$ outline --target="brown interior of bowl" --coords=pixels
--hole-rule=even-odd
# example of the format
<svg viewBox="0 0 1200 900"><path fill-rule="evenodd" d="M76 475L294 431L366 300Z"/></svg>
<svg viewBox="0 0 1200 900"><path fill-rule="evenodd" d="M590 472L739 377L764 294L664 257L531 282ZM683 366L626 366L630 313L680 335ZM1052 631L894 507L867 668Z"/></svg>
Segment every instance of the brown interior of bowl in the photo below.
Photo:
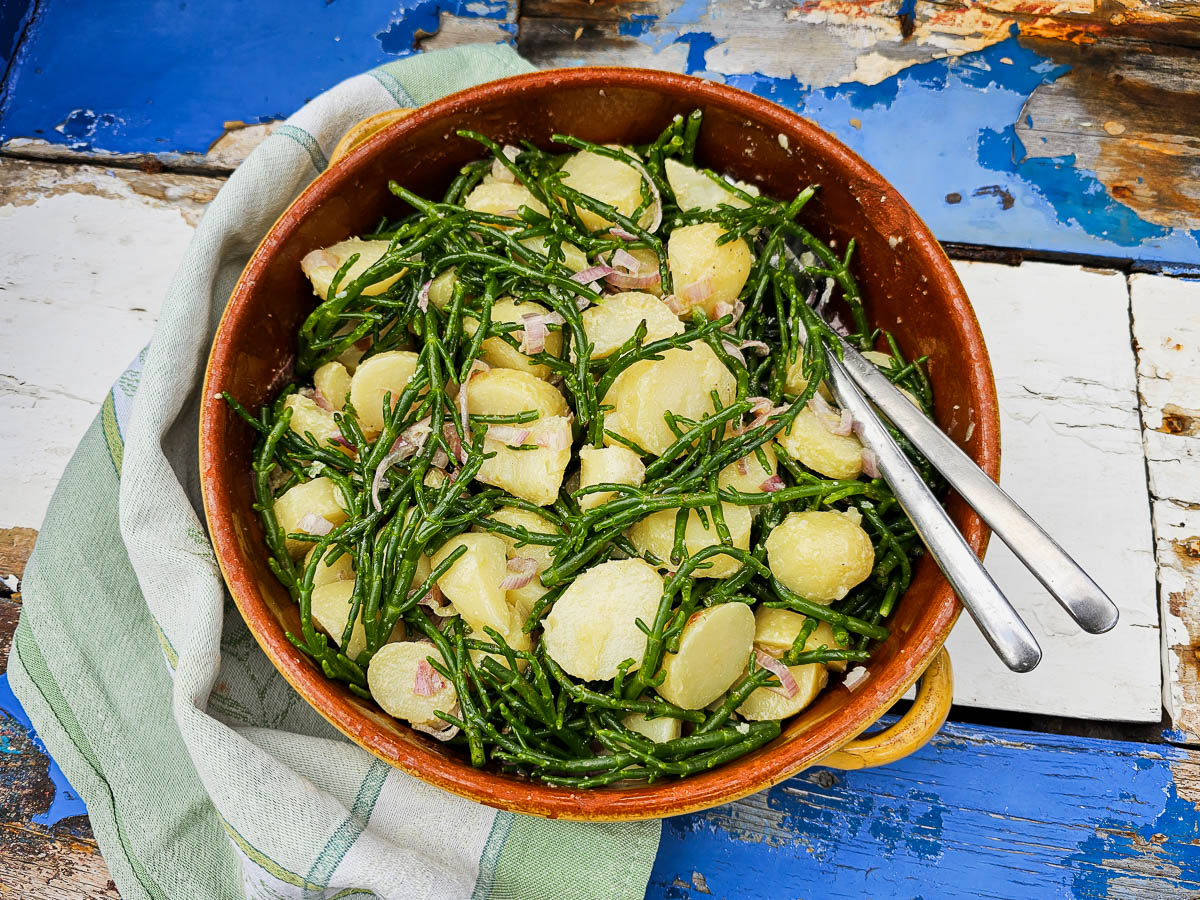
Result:
<svg viewBox="0 0 1200 900"><path fill-rule="evenodd" d="M471 128L504 143L527 139L547 148L552 133L567 133L598 142L640 143L653 139L674 115L703 108L704 126L697 152L698 163L758 184L765 193L789 199L810 182L821 186L801 221L841 249L856 238L855 269L872 321L892 331L907 355L929 355L939 422L993 478L999 471L999 424L991 371L978 326L962 287L935 239L897 192L860 159L811 123L753 95L689 77L641 70L592 68L533 73L477 87L434 103L374 136L314 183L278 221L248 264L220 324L210 360L201 419L201 472L210 530L229 588L257 640L292 685L334 725L378 757L451 791L494 806L546 816L591 819L641 818L681 813L732 800L775 783L855 736L881 714L920 673L944 640L958 612L958 602L930 559L924 558L891 623L892 633L870 662L871 677L853 694L840 686L826 692L769 746L702 776L643 787L571 792L471 768L454 750L413 732L330 679L288 642L284 631L299 632L298 610L269 570L249 477L254 434L217 396L224 389L254 410L289 380L294 359L294 335L315 301L298 263L306 253L367 230L404 207L386 189L390 178L426 196L438 196L463 163L480 157L479 145L454 135L457 129ZM960 499L952 497L948 511L977 553L986 543L987 529Z"/></svg>

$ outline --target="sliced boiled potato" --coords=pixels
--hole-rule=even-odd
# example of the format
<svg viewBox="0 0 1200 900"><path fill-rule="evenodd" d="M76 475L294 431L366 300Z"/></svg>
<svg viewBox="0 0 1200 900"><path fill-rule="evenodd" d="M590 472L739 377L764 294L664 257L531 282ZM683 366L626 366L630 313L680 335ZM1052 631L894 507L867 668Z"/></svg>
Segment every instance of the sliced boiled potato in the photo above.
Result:
<svg viewBox="0 0 1200 900"><path fill-rule="evenodd" d="M562 263L573 272L578 272L588 268L590 264L585 253L578 247L573 244L564 241L559 244L563 256ZM547 239L543 237L526 238L521 243L528 248L544 255L548 255L548 246Z"/></svg>
<svg viewBox="0 0 1200 900"><path fill-rule="evenodd" d="M508 560L527 557L536 561L537 573L529 583L522 587L507 590L507 600L520 615L522 624L529 615L537 601L547 592L539 575L553 564L552 546L532 543L521 544L518 539L502 534L490 532L505 542ZM495 510L488 518L515 528L523 528L530 533L558 534L560 529L548 519L532 511L512 506L504 506ZM486 531L481 525L474 525L472 531Z"/></svg>
<svg viewBox="0 0 1200 900"><path fill-rule="evenodd" d="M352 554L343 552L334 563L329 563L327 559L331 548L326 550L326 557L316 566L313 583L316 587L340 581L353 581L355 577ZM304 560L305 571L311 562L315 548L307 553Z"/></svg>
<svg viewBox="0 0 1200 900"><path fill-rule="evenodd" d="M642 360L633 364L618 376L602 402L614 408L606 414L605 427L636 444L651 454L659 455L675 442L676 437L663 417L667 411L691 420L699 420L715 412L710 392L715 390L723 406L729 405L736 395L736 378L705 343L693 342L686 348L672 348L665 351L660 360ZM615 445L620 443L606 436L606 443Z"/></svg>
<svg viewBox="0 0 1200 900"><path fill-rule="evenodd" d="M366 637L361 618L356 621L346 646L342 647L341 640L352 606L354 585L352 581L336 581L314 588L311 597L311 608L314 624L332 640L351 660L355 660L366 647ZM388 641L403 641L406 636L406 630L402 621L398 621L394 627Z"/></svg>
<svg viewBox="0 0 1200 900"><path fill-rule="evenodd" d="M330 529L324 529L325 533L345 522L347 517L340 491L331 479L322 476L300 484L294 485L275 501L274 510L278 523L285 534L300 532L315 533L312 529L303 527L306 517L313 516L319 526L321 518L329 523ZM287 549L291 556L296 557L310 549L313 542L287 539Z"/></svg>
<svg viewBox="0 0 1200 900"><path fill-rule="evenodd" d="M510 368L493 368L474 375L469 381L467 405L469 413L475 415L515 415L532 409L543 417L567 415L569 411L566 399L556 387L530 373Z"/></svg>
<svg viewBox="0 0 1200 900"><path fill-rule="evenodd" d="M335 360L325 364L316 370L313 377L315 390L319 391L328 404L337 410L342 410L349 395L351 384L351 375L344 364Z"/></svg>
<svg viewBox="0 0 1200 900"><path fill-rule="evenodd" d="M640 457L628 448L620 446L603 447L585 446L579 450L580 468L580 488L604 483L642 486L645 476L645 467ZM607 502L615 496L613 490L582 495L579 499L580 509L587 510Z"/></svg>
<svg viewBox="0 0 1200 900"><path fill-rule="evenodd" d="M284 402L284 408L292 413L289 425L290 430L306 440L310 432L319 445L324 446L342 435L332 413L320 407L314 400L299 393L288 395Z"/></svg>
<svg viewBox="0 0 1200 900"><path fill-rule="evenodd" d="M895 362L895 358L889 354L878 351L871 350L865 351L861 354L885 374L889 372L894 366ZM896 386L909 400L916 408L923 410L923 406L916 396L906 389L897 385Z"/></svg>
<svg viewBox="0 0 1200 900"><path fill-rule="evenodd" d="M582 313L583 327L592 346L591 359L608 357L633 336L640 323L646 322L645 344L683 332L685 325L666 304L651 294L632 291L604 296L598 304L589 307Z"/></svg>
<svg viewBox="0 0 1200 900"><path fill-rule="evenodd" d="M683 629L678 653L665 655L663 665L666 675L657 691L667 701L686 709L699 709L714 701L730 688L746 668L755 632L755 616L746 604L731 602L711 607L693 615Z"/></svg>
<svg viewBox="0 0 1200 900"><path fill-rule="evenodd" d="M769 442L760 448L768 464L765 468L756 453L752 452L741 459L723 468L719 473L718 482L720 488L747 493L763 493L762 484L778 472L777 454Z"/></svg>
<svg viewBox="0 0 1200 900"><path fill-rule="evenodd" d="M430 302L438 309L444 309L449 306L453 298L453 290L457 280L454 266L444 270L431 280L428 294Z"/></svg>
<svg viewBox="0 0 1200 900"><path fill-rule="evenodd" d="M365 241L358 238L352 238L323 249L310 252L301 261L302 270L312 283L315 294L323 300L327 297L328 291L337 272L352 255L358 254L359 258L344 275L338 289L345 289L385 254L390 244L388 240ZM365 288L362 293L367 296L375 296L383 293L403 275L405 270L401 271Z"/></svg>
<svg viewBox="0 0 1200 900"><path fill-rule="evenodd" d="M829 478L844 479L856 479L862 472L862 444L855 435L834 435L808 403L798 414L786 431L777 436L776 441L788 455L810 469Z"/></svg>
<svg viewBox="0 0 1200 900"><path fill-rule="evenodd" d="M500 586L506 575L507 560L505 543L498 537L484 533L466 533L447 541L431 558L432 567L436 567L461 545L468 549L438 580L437 584L458 613L474 629L481 632L486 625L504 633L510 626L510 612L505 592Z"/></svg>
<svg viewBox="0 0 1200 900"><path fill-rule="evenodd" d="M368 688L373 698L386 713L414 724L438 728L445 727L445 722L436 716L436 711L451 713L458 701L453 685L434 670L427 660L431 658L441 663L441 657L433 644L422 641L405 641L387 644L376 652L367 671ZM435 689L428 695L418 694L416 688L418 669L424 667L424 680Z"/></svg>
<svg viewBox="0 0 1200 900"><path fill-rule="evenodd" d="M779 658L790 649L808 617L790 610L760 607L755 614L756 625L754 641L755 645L773 657ZM833 636L833 628L826 622L819 622L806 641L804 651L814 651L823 646L829 649L840 649ZM825 664L828 668L840 672L846 671L846 660L837 660Z"/></svg>
<svg viewBox="0 0 1200 900"><path fill-rule="evenodd" d="M628 531L629 538L639 551L651 554L661 560L664 568L673 570L679 567L669 562L674 541L676 510L669 509L656 512L636 522ZM689 510L684 543L689 556L694 555L704 548L721 543L710 510L706 529L697 511ZM753 517L748 507L722 502L722 508L733 546L748 551ZM715 554L707 559L691 573L693 578L727 578L737 573L743 565L740 561L726 554Z"/></svg>
<svg viewBox="0 0 1200 900"><path fill-rule="evenodd" d="M808 600L824 604L839 600L870 575L874 564L874 547L865 530L851 517L836 511L791 512L768 536L765 543L770 570L786 587Z"/></svg>
<svg viewBox="0 0 1200 900"><path fill-rule="evenodd" d="M808 387L808 379L804 376L802 356L798 355L796 360L790 363L785 375L784 393L793 396L798 396ZM832 394L827 384L823 381L818 385L817 392L828 401L832 401Z"/></svg>
<svg viewBox="0 0 1200 900"><path fill-rule="evenodd" d="M478 184L464 200L464 205L468 210L502 216L517 217L521 206L525 206L543 215L548 213L547 207L523 185L510 182L492 182Z"/></svg>
<svg viewBox="0 0 1200 900"><path fill-rule="evenodd" d="M502 488L515 496L540 506L548 506L557 499L566 468L570 461L572 437L570 419L556 414L517 427L528 430L527 445L538 445L530 449L517 449L485 435L484 452L496 454L483 462L476 477L481 482ZM469 403L473 400L474 382L472 382ZM492 372L513 371L493 369Z"/></svg>
<svg viewBox="0 0 1200 900"><path fill-rule="evenodd" d="M787 667L797 685L797 692L791 699L771 688L758 688L750 694L736 711L747 720L758 721L783 719L798 713L808 706L828 683L828 670L820 662L801 666Z"/></svg>
<svg viewBox="0 0 1200 900"><path fill-rule="evenodd" d="M665 716L651 719L640 713L632 713L622 718L622 724L627 728L644 736L657 743L664 743L679 738L681 734L681 720Z"/></svg>
<svg viewBox="0 0 1200 900"><path fill-rule="evenodd" d="M671 232L668 242L668 259L676 296L686 309L701 308L710 319L718 318L718 304L733 306L747 280L753 263L753 256L744 239L740 238L718 246L717 240L726 232L716 223L699 223L678 228ZM704 295L702 299L689 299L688 294Z"/></svg>
<svg viewBox="0 0 1200 900"><path fill-rule="evenodd" d="M393 407L415 372L419 357L415 352L398 350L379 353L359 365L351 379L350 400L354 407L360 427L367 438L373 438L384 428L383 405L385 395L390 394Z"/></svg>
<svg viewBox="0 0 1200 900"><path fill-rule="evenodd" d="M699 209L714 209L723 204L745 209L749 204L739 196L723 188L702 172L673 158L666 158L665 163L665 174L681 210ZM759 189L755 186L739 182L733 182L736 187L753 196L759 196Z"/></svg>
<svg viewBox="0 0 1200 900"><path fill-rule="evenodd" d="M640 172L630 164L588 151L580 151L568 159L562 167L564 185L611 206L624 216L630 217L643 202L642 189L643 178ZM584 225L591 230L611 227L614 223L594 212L578 206L577 211ZM653 221L653 210L649 208L642 214L639 224L646 228ZM631 156L636 155L627 148L621 148Z"/></svg>
<svg viewBox="0 0 1200 900"><path fill-rule="evenodd" d="M640 667L646 644L646 636L634 623L640 619L647 627L653 622L663 591L663 578L649 565L638 558L603 562L581 573L555 602L550 613L543 621L543 645L551 658L569 674L586 681L602 681L614 678L621 663L628 658L634 660L630 673Z"/></svg>
<svg viewBox="0 0 1200 900"><path fill-rule="evenodd" d="M552 372L546 365L533 362L527 355L512 347L504 338L498 336L485 339L482 344L482 359L492 367L523 371L542 379L548 378ZM518 301L508 296L495 301L490 312L491 323L509 323L522 324L524 316L538 315L545 316L552 311L541 304L531 301ZM563 339L560 329L546 333L544 351L555 356L561 356ZM464 315L463 326L466 333L473 336L478 326L478 320ZM521 338L521 331L509 332L519 342Z"/></svg>

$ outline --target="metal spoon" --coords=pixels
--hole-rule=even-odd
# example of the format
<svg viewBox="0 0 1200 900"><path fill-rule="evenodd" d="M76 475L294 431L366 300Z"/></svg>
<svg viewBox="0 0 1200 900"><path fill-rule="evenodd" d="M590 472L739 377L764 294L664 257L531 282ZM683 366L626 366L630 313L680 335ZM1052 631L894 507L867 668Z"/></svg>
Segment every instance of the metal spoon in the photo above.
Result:
<svg viewBox="0 0 1200 900"><path fill-rule="evenodd" d="M836 354L828 347L825 352L829 368L829 383L839 404L853 415L856 432L863 444L875 454L880 473L886 480L922 540L988 641L1006 666L1017 672L1028 672L1038 665L1042 654L1036 639L984 568L938 501L885 427Z"/></svg>
<svg viewBox="0 0 1200 900"><path fill-rule="evenodd" d="M1083 630L1094 634L1105 633L1117 624L1119 613L1115 604L1073 559L1013 500L868 360L846 342L842 341L844 368L854 382L897 429L909 439L1013 552ZM857 422L858 412L851 410Z"/></svg>

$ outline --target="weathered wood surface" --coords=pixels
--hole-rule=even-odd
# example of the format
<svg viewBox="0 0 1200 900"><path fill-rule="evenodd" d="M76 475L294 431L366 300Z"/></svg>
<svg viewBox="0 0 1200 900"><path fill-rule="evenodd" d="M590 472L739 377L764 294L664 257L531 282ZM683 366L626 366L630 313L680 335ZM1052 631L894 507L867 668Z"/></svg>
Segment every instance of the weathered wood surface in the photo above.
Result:
<svg viewBox="0 0 1200 900"><path fill-rule="evenodd" d="M1006 670L965 615L948 642L956 670L955 701L967 705L1091 719L1158 722L1161 716L1159 636L1154 551L1130 329L1129 290L1124 274L1036 262L1014 267L976 262L955 264L980 321L992 362L1000 402L1002 434L1002 484L1075 557L1120 607L1120 620L1112 632L1099 636L1084 634L1004 545L994 538L985 557L989 569L1041 642L1045 656L1036 670L1021 676Z"/></svg>
<svg viewBox="0 0 1200 900"><path fill-rule="evenodd" d="M1141 275L1131 279L1134 336L1139 358L1138 373L1144 425L1145 448L1158 552L1165 683L1164 702L1178 732L1177 739L1200 743L1200 282Z"/></svg>
<svg viewBox="0 0 1200 900"><path fill-rule="evenodd" d="M201 211L221 185L216 179L167 173L149 175L136 170L60 166L6 159L0 167L0 241L5 263L0 269L0 458L8 474L0 502L0 528L39 526L50 494L77 441L91 421L113 381L149 340L165 290Z"/></svg>

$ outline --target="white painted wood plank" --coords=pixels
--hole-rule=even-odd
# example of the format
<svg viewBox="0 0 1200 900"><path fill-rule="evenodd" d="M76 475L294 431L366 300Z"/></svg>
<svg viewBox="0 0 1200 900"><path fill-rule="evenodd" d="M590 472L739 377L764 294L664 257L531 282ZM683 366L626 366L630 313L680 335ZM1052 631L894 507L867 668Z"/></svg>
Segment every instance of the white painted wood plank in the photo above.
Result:
<svg viewBox="0 0 1200 900"><path fill-rule="evenodd" d="M1200 743L1200 507L1200 282L1158 276L1136 275L1129 279L1147 464L1154 509L1162 627L1163 702L1181 739Z"/></svg>
<svg viewBox="0 0 1200 900"><path fill-rule="evenodd" d="M10 474L0 495L0 528L39 526L54 487L79 438L94 417L111 384L150 338L162 297L192 231L196 210L216 192L219 182L207 179L80 167L60 167L0 160L0 394L0 468Z"/></svg>
<svg viewBox="0 0 1200 900"><path fill-rule="evenodd" d="M982 263L961 263L956 266L976 310L991 356L1000 400L1003 450L1002 484L1083 565L1121 608L1121 622L1111 633L1097 637L1083 633L1004 546L994 539L985 558L990 572L1036 634L1045 654L1038 670L1024 675L1011 674L996 658L966 615L948 641L956 672L956 702L974 706L1097 719L1157 721L1161 715L1158 623L1152 531L1140 432L1126 280L1121 274L1037 263L1011 267Z"/></svg>

